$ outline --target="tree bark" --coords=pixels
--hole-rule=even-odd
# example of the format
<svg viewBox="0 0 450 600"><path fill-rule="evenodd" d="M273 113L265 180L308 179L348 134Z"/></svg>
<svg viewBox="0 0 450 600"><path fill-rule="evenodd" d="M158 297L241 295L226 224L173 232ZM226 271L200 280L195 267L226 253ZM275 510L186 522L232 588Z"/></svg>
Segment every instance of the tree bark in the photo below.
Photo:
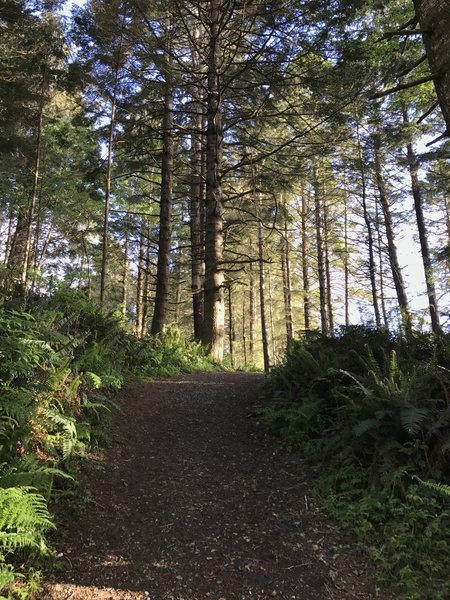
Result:
<svg viewBox="0 0 450 600"><path fill-rule="evenodd" d="M411 181L411 185L418 231L428 299L430 317L432 330L434 334L439 335L442 333L437 302L433 270L423 209L423 202L421 186L419 181L418 172L418 164L411 137L407 132L407 140L406 144L407 158ZM410 124L406 107L402 106L403 121L406 126Z"/></svg>
<svg viewBox="0 0 450 600"><path fill-rule="evenodd" d="M162 139L163 149L161 171L161 192L160 196L159 233L154 311L151 327L151 334L155 335L161 332L166 320L169 296L169 278L170 274L169 261L172 231L171 220L172 215L173 169L174 156L173 147L173 88L170 80L171 76L169 71L166 76L166 90L164 100L164 113L162 126L163 134ZM170 64L166 69L170 71Z"/></svg>
<svg viewBox="0 0 450 600"><path fill-rule="evenodd" d="M127 15L123 14L121 22L121 26L114 69L109 129L108 134L107 157L105 188L105 194L102 239L102 252L100 282L100 300L101 304L105 301L106 283L108 264L109 238L109 226L111 195L113 167L115 135L115 127L117 104L117 98L119 90L120 76L120 70L123 56L124 33Z"/></svg>
<svg viewBox="0 0 450 600"><path fill-rule="evenodd" d="M145 236L145 225L144 218L142 218L140 230L138 266L136 298L136 316L135 333L138 338L142 338L144 332L143 328L144 324L144 306L145 284L145 255L146 251Z"/></svg>
<svg viewBox="0 0 450 600"><path fill-rule="evenodd" d="M260 312L262 337L263 357L264 371L268 372L270 368L270 362L269 345L267 329L266 306L265 274L264 250L263 227L260 215L258 222L258 247L259 269L259 281L260 303Z"/></svg>
<svg viewBox="0 0 450 600"><path fill-rule="evenodd" d="M317 167L315 165L314 170L314 198L315 218L316 240L317 262L318 272L319 294L321 330L323 334L329 334L329 324L327 312L327 297L326 276L323 232L322 213L323 209L322 202L322 196Z"/></svg>
<svg viewBox="0 0 450 600"><path fill-rule="evenodd" d="M307 228L307 221L308 205L306 193L303 189L302 192L301 203L301 224L302 240L301 245L302 267L303 300L304 324L304 329L308 331L311 327L310 302L309 264L308 256L309 250Z"/></svg>
<svg viewBox="0 0 450 600"><path fill-rule="evenodd" d="M283 237L281 241L281 264L282 270L283 292L285 319L286 333L287 343L294 338L294 323L292 301L291 263L290 252L289 235L286 200L284 200L284 226Z"/></svg>
<svg viewBox="0 0 450 600"><path fill-rule="evenodd" d="M384 275L383 246L382 242L381 229L381 225L379 215L378 207L378 203L376 203L375 208L376 208L375 217L375 225L377 236L377 246L378 262L380 290L380 298L381 310L383 318L383 325L385 330L389 332L389 322L387 313L385 296Z"/></svg>
<svg viewBox="0 0 450 600"><path fill-rule="evenodd" d="M229 348L231 363L231 365L234 369L234 349L235 333L233 317L232 287L231 282L228 286L228 324L229 344Z"/></svg>
<svg viewBox="0 0 450 600"><path fill-rule="evenodd" d="M347 328L350 324L349 307L349 255L348 232L348 197L345 192L344 201L344 261L343 259L344 267L344 313L345 325Z"/></svg>
<svg viewBox="0 0 450 600"><path fill-rule="evenodd" d="M421 29L424 33L422 35L431 72L438 75L434 80L434 84L438 99L447 128L447 135L450 135L450 38L449 34L450 28L450 9L446 0L414 0L414 5L416 13Z"/></svg>
<svg viewBox="0 0 450 600"><path fill-rule="evenodd" d="M378 294L376 278L376 269L373 234L371 221L367 206L367 186L365 165L363 158L360 134L359 129L359 124L357 124L356 135L357 133L357 149L358 161L361 179L361 200L363 211L363 218L366 226L368 243L369 265L369 277L371 286L372 302L375 318L375 323L377 328L381 328L381 319L378 298Z"/></svg>
<svg viewBox="0 0 450 600"><path fill-rule="evenodd" d="M379 194L379 198L383 212L386 233L388 253L395 288L403 324L408 332L411 328L411 316L405 287L398 259L397 249L396 245L391 211L382 169L382 162L379 135L375 134L375 178Z"/></svg>
<svg viewBox="0 0 450 600"><path fill-rule="evenodd" d="M123 316L126 316L128 307L129 281L129 221L127 217L125 228L125 237L123 253L122 283L122 304L121 311Z"/></svg>
<svg viewBox="0 0 450 600"><path fill-rule="evenodd" d="M190 204L190 225L192 281L191 279L193 310L194 340L201 341L202 333L204 310L204 272L205 268L204 261L204 216L205 192L203 167L204 161L204 155L202 139L203 135L203 106L200 101L195 103L194 109L195 113L192 122L194 131L191 136L191 179Z"/></svg>
<svg viewBox="0 0 450 600"><path fill-rule="evenodd" d="M329 333L333 334L334 330L334 320L332 300L332 292L331 275L330 260L329 235L330 231L329 224L329 211L328 204L324 196L323 207L323 235L324 255L325 263L326 285L326 300L327 306L328 328Z"/></svg>
<svg viewBox="0 0 450 600"><path fill-rule="evenodd" d="M255 336L256 322L256 303L255 286L254 267L254 263L250 261L249 270L249 338L249 348L250 360L253 364L255 361L255 342L256 334ZM251 243L250 248L250 253L254 252L253 251L253 247Z"/></svg>
<svg viewBox="0 0 450 600"><path fill-rule="evenodd" d="M222 362L224 352L224 293L223 252L224 248L223 235L223 216L224 210L221 178L222 156L222 106L219 83L220 75L219 70L221 53L220 44L220 0L210 0L209 21L209 40L207 82L207 133L206 156L206 209L205 232L205 272L204 295L204 318L202 336L202 343L213 359Z"/></svg>

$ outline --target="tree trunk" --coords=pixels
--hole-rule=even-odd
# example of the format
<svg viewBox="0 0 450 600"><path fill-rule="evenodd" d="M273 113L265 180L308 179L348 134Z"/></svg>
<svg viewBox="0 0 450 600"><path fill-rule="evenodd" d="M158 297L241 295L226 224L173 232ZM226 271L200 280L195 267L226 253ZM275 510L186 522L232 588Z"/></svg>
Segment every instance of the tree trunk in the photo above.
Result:
<svg viewBox="0 0 450 600"><path fill-rule="evenodd" d="M323 239L325 263L326 283L326 297L327 305L328 327L329 333L333 334L334 330L334 319L332 301L332 295L331 272L330 263L329 234L330 233L329 226L329 213L328 204L324 196L323 209Z"/></svg>
<svg viewBox="0 0 450 600"><path fill-rule="evenodd" d="M301 213L301 228L302 236L301 249L302 263L303 297L304 321L304 329L308 331L311 327L310 302L310 294L309 271L308 265L309 265L308 255L309 251L307 227L308 205L306 193L303 189L301 201L302 202Z"/></svg>
<svg viewBox="0 0 450 600"><path fill-rule="evenodd" d="M314 196L315 218L317 257L319 292L321 328L322 333L328 334L329 330L329 325L327 311L327 299L326 276L322 218L322 196L318 176L317 167L314 167Z"/></svg>
<svg viewBox="0 0 450 600"><path fill-rule="evenodd" d="M172 229L171 224L173 184L173 164L174 160L173 151L173 90L171 82L166 80L166 89L164 101L163 132L162 137L163 149L161 173L161 187L159 223L160 221L156 279L156 288L153 318L151 328L151 334L155 335L161 331L166 321L169 295L169 278L170 272L169 263ZM170 80L170 73L166 76Z"/></svg>
<svg viewBox="0 0 450 600"><path fill-rule="evenodd" d="M190 222L192 285L194 340L201 341L204 309L204 297L203 293L204 279L204 206L205 200L204 193L203 170L204 156L202 140L202 129L203 125L202 104L198 101L195 106L196 113L193 119L193 125L194 131L191 137L191 175Z"/></svg>
<svg viewBox="0 0 450 600"><path fill-rule="evenodd" d="M206 160L204 139L205 119L205 112L202 86L197 82L192 88L193 112L191 120L192 131L191 136L190 161L190 178L191 182L190 191L190 230L191 252L191 281L194 336L195 341L201 341L202 335L204 312L204 277L205 273L204 254L205 206L205 166ZM198 24L193 33L194 42L192 52L192 61L195 72L201 71L202 64L197 45L197 41L201 38L201 28Z"/></svg>
<svg viewBox="0 0 450 600"><path fill-rule="evenodd" d="M234 350L235 332L233 318L233 314L232 291L232 286L230 283L228 286L228 317L229 325L228 329L229 337L229 348L231 363L231 365L234 369Z"/></svg>
<svg viewBox="0 0 450 600"><path fill-rule="evenodd" d="M44 115L45 95L48 87L47 74L48 70L46 65L44 70L40 96L38 117L36 141L31 197L28 208L26 224L25 250L24 255L22 279L23 291L25 295L26 293L31 262L32 246L32 233L33 223L38 197L38 190L39 184L42 147L43 121Z"/></svg>
<svg viewBox="0 0 450 600"><path fill-rule="evenodd" d="M275 332L274 321L274 302L273 297L272 274L271 269L269 263L267 271L268 294L269 306L269 313L270 333L270 337L272 349L272 359L275 365L277 354L277 348Z"/></svg>
<svg viewBox="0 0 450 600"><path fill-rule="evenodd" d="M380 221L378 208L378 204L376 204L375 222L377 237L378 268L379 268L380 296L380 300L381 308L383 319L383 324L386 331L389 331L389 323L386 306L384 287L384 270L383 251L383 247L381 233L381 225Z"/></svg>
<svg viewBox="0 0 450 600"><path fill-rule="evenodd" d="M125 228L125 237L123 255L122 283L122 315L126 317L128 306L129 282L129 221L127 217Z"/></svg>
<svg viewBox="0 0 450 600"><path fill-rule="evenodd" d="M5 267L8 263L13 239L13 229L14 215L13 204L11 201L8 216L8 225L6 239L5 243L4 258L4 263Z"/></svg>
<svg viewBox="0 0 450 600"><path fill-rule="evenodd" d="M258 224L258 247L259 269L259 281L260 303L260 311L261 325L262 339L263 355L264 371L268 372L270 368L270 363L269 346L267 330L266 307L265 275L264 249L263 228L261 217L259 217Z"/></svg>
<svg viewBox="0 0 450 600"><path fill-rule="evenodd" d="M108 263L109 237L109 224L110 206L113 160L114 132L115 126L116 100L118 77L118 69L117 67L114 87L111 107L109 131L108 137L107 158L107 165L105 187L105 193L103 221L102 244L101 274L100 277L100 302L104 302L105 298L106 282Z"/></svg>
<svg viewBox="0 0 450 600"><path fill-rule="evenodd" d="M378 295L376 277L376 269L373 234L371 221L367 206L367 188L365 164L363 158L359 128L359 124L357 124L356 135L357 133L357 142L358 160L361 179L361 200L363 211L363 217L366 227L368 239L369 269L369 277L371 286L372 302L375 318L375 323L377 328L381 328L381 319L378 299Z"/></svg>
<svg viewBox="0 0 450 600"><path fill-rule="evenodd" d="M288 227L287 210L286 201L284 201L284 226L283 237L281 241L281 262L283 286L284 312L285 312L286 337L288 342L294 338L294 326L292 302L291 262L290 255L289 232Z"/></svg>
<svg viewBox="0 0 450 600"><path fill-rule="evenodd" d="M223 203L221 178L222 156L222 108L219 84L219 69L221 56L219 35L220 19L220 0L210 0L209 21L209 41L207 83L207 132L206 155L206 210L205 233L205 272L204 295L204 318L202 336L202 342L212 358L219 362L223 360L224 348L224 298L223 283L224 279L223 266Z"/></svg>
<svg viewBox="0 0 450 600"><path fill-rule="evenodd" d="M119 89L120 69L123 57L124 27L125 29L126 18L124 13L122 20L116 59L114 66L113 85L111 101L111 107L108 137L106 173L103 223L102 242L102 252L100 282L100 302L103 303L105 299L106 283L108 264L109 238L109 225L111 196L112 178L113 169L115 126L117 103L117 98Z"/></svg>
<svg viewBox="0 0 450 600"><path fill-rule="evenodd" d="M349 310L349 255L348 232L348 198L347 193L345 193L344 200L344 261L343 259L344 267L344 312L345 326L349 327L350 323Z"/></svg>
<svg viewBox="0 0 450 600"><path fill-rule="evenodd" d="M254 267L254 263L250 261L249 269L250 273L249 274L249 348L250 360L253 364L255 361L255 344L256 314L256 303L255 286ZM254 251L251 243L250 250L250 254Z"/></svg>
<svg viewBox="0 0 450 600"><path fill-rule="evenodd" d="M382 162L380 146L379 135L375 134L375 172L376 184L378 189L380 202L382 207L386 232L387 244L389 258L398 302L401 313L403 324L408 332L411 328L411 316L408 302L404 283L398 258L390 206L385 183L382 171Z"/></svg>
<svg viewBox="0 0 450 600"><path fill-rule="evenodd" d="M136 298L136 316L135 333L138 338L143 338L144 313L145 280L145 256L146 252L145 235L145 225L144 218L142 218L140 230L139 248L138 267L137 281Z"/></svg>
<svg viewBox="0 0 450 600"><path fill-rule="evenodd" d="M436 296L435 284L426 226L423 209L423 201L421 188L418 175L418 165L413 146L411 137L409 133L406 145L407 154L407 158L411 181L411 186L413 198L420 244L425 277L432 330L434 334L438 335L442 333ZM404 105L402 109L404 125L409 126L409 120L407 110Z"/></svg>
<svg viewBox="0 0 450 600"><path fill-rule="evenodd" d="M431 72L437 75L434 81L435 88L437 93L438 99L447 128L447 135L450 135L450 38L449 34L450 28L450 13L448 2L444 0L414 0L415 11L419 21L420 27L424 31L423 35L423 39Z"/></svg>
<svg viewBox="0 0 450 600"><path fill-rule="evenodd" d="M144 277L143 309L142 328L142 336L143 338L148 331L149 311L150 286L151 270L151 230L148 216L146 221L145 250Z"/></svg>
<svg viewBox="0 0 450 600"><path fill-rule="evenodd" d="M44 115L45 95L48 83L47 78L47 69L46 67L43 74L39 102L36 129L36 142L34 150L33 169L33 176L30 197L27 207L19 207L15 230L8 259L8 268L12 269L12 279L19 294L25 298L31 260L33 220L35 213L38 195L42 147L43 119Z"/></svg>
<svg viewBox="0 0 450 600"><path fill-rule="evenodd" d="M244 366L246 369L247 365L247 353L246 330L246 311L245 294L243 294L242 299L242 344L243 356Z"/></svg>

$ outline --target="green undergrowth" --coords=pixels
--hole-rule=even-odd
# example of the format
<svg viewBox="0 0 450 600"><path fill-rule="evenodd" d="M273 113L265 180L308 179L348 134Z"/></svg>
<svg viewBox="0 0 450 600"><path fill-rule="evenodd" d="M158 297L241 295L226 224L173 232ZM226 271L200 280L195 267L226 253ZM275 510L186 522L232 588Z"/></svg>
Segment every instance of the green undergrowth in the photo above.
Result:
<svg viewBox="0 0 450 600"><path fill-rule="evenodd" d="M284 364L272 371L267 381L268 389L275 399L273 408L268 411L265 418L290 448L298 449L324 473L317 483L317 490L327 510L347 527L352 529L377 565L380 578L392 585L399 600L425 599L442 600L450 597L450 462L450 336L437 339L430 334L416 333L395 336L365 327L349 327L332 338L311 331L289 345Z"/></svg>
<svg viewBox="0 0 450 600"><path fill-rule="evenodd" d="M218 367L208 360L198 345L187 343L177 330L168 330L154 338L138 339L129 332L121 316L114 313L106 313L80 293L64 289L47 298L33 298L26 312L11 305L0 307L0 599L31 599L39 587L39 564L52 557L46 540L48 534L55 526L49 510L51 503L73 491L80 462L88 461L107 440L112 417L117 409L115 395L125 382L136 379L172 376L184 372L211 370Z"/></svg>

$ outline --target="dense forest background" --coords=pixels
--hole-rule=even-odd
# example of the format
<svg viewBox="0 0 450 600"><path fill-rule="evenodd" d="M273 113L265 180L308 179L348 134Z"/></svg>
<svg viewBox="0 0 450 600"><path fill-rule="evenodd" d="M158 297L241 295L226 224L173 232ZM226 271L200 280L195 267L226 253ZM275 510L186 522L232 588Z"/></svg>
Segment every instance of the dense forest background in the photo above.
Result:
<svg viewBox="0 0 450 600"><path fill-rule="evenodd" d="M52 556L45 539L54 525L49 509L53 501L80 494L75 486L80 467L106 442L117 391L126 380L221 368L263 369L270 373L266 386L278 403L264 417L292 448L299 448L326 473L317 486L329 510L357 533L386 577L395 578L400 598L449 598L450 348L449 340L450 196L449 142L450 118L449 44L450 12L444 3L425 0L242 1L236 0L92 0L70 7L55 0L5 0L0 6L0 592L7 598L32 598L41 578L28 559Z"/></svg>
<svg viewBox="0 0 450 600"><path fill-rule="evenodd" d="M0 14L2 60L0 102L2 292L6 301L50 293L62 284L79 289L111 310L120 310L139 338L172 324L207 347L219 361L227 353L236 366L277 364L289 339L302 330L336 331L341 325L364 323L390 329L412 324L438 332L447 319L449 209L447 145L429 64L412 2L225 2L89 2L64 16L60 2L13 1L3 3Z"/></svg>

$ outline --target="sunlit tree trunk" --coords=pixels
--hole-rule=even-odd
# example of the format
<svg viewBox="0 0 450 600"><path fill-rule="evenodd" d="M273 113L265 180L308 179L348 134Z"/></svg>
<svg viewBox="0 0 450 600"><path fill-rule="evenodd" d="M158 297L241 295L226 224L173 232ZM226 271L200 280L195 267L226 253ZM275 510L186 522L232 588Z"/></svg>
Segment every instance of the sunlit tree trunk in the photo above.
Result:
<svg viewBox="0 0 450 600"><path fill-rule="evenodd" d="M372 224L367 205L367 182L365 164L363 157L361 141L359 128L359 124L357 124L356 132L357 136L357 144L358 162L360 174L361 192L361 201L363 212L363 217L367 232L368 248L368 261L370 285L371 285L372 303L375 319L376 328L381 328L381 321L376 276L376 267Z"/></svg>
<svg viewBox="0 0 450 600"><path fill-rule="evenodd" d="M12 242L13 238L13 234L14 212L13 205L12 201L9 208L8 217L8 223L5 243L4 256L4 265L7 265L11 251Z"/></svg>
<svg viewBox="0 0 450 600"><path fill-rule="evenodd" d="M418 162L414 150L411 138L408 134L406 146L407 158L411 181L411 185L418 231L427 292L431 324L433 333L437 335L442 333L440 323L436 294L433 270L423 209L423 201L421 188L418 175ZM402 107L404 125L409 126L409 120L407 110L405 106Z"/></svg>
<svg viewBox="0 0 450 600"><path fill-rule="evenodd" d="M146 224L145 245L144 283L143 312L142 333L142 337L144 337L148 331L150 299L150 285L152 276L151 269L151 231L150 222L147 216Z"/></svg>
<svg viewBox="0 0 450 600"><path fill-rule="evenodd" d="M306 192L302 189L301 206L301 231L302 235L301 242L302 275L303 295L304 330L308 330L311 328L310 301L309 263L309 250L307 226L308 216L308 202Z"/></svg>
<svg viewBox="0 0 450 600"><path fill-rule="evenodd" d="M246 325L247 327L246 309L245 294L243 294L242 299L242 345L243 355L244 367L247 367L247 332Z"/></svg>
<svg viewBox="0 0 450 600"><path fill-rule="evenodd" d="M255 361L255 342L256 334L255 336L256 324L256 298L255 287L254 264L253 262L250 262L249 267L249 349L250 361L253 362ZM252 254L253 250L252 244L250 247L250 251Z"/></svg>
<svg viewBox="0 0 450 600"><path fill-rule="evenodd" d="M234 355L235 330L234 326L233 313L233 308L232 287L231 283L227 286L228 290L228 325L229 343L229 347L231 363L232 367L234 367L235 358Z"/></svg>
<svg viewBox="0 0 450 600"><path fill-rule="evenodd" d="M329 324L327 312L327 297L326 274L323 229L323 205L321 185L319 181L317 167L314 167L314 206L316 238L317 263L318 271L319 295L320 312L321 330L323 334L328 334L329 330Z"/></svg>
<svg viewBox="0 0 450 600"><path fill-rule="evenodd" d="M26 293L32 259L33 221L38 200L38 190L41 173L42 143L44 116L45 97L48 87L48 69L46 65L44 70L40 95L38 118L36 133L36 142L34 162L31 196L28 208L26 223L26 232L22 278L22 282L24 293Z"/></svg>
<svg viewBox="0 0 450 600"><path fill-rule="evenodd" d="M223 284L224 280L223 263L223 199L221 178L222 158L222 106L219 86L221 53L219 32L221 16L219 0L210 0L209 9L209 44L207 68L207 131L206 154L206 209L205 232L205 271L204 294L204 318L202 336L202 343L208 350L212 358L219 361L223 361L224 347L224 295Z"/></svg>
<svg viewBox="0 0 450 600"><path fill-rule="evenodd" d="M347 328L350 324L349 307L349 254L348 231L348 198L347 193L345 193L344 200L344 255L343 259L344 273L344 313L345 325Z"/></svg>
<svg viewBox="0 0 450 600"><path fill-rule="evenodd" d="M378 133L375 137L375 174L376 184L378 189L380 202L383 212L387 243L388 254L398 302L402 317L402 322L408 331L411 327L411 316L401 269L399 264L391 211L382 169L382 162L379 137Z"/></svg>
<svg viewBox="0 0 450 600"><path fill-rule="evenodd" d="M269 340L268 340L266 308L267 305L266 300L266 285L264 253L264 246L263 225L260 217L258 220L258 248L259 270L259 281L260 303L261 332L262 334L263 360L265 373L269 371L270 367Z"/></svg>
<svg viewBox="0 0 450 600"><path fill-rule="evenodd" d="M269 303L268 302L269 314L270 336L272 355L272 359L275 364L277 354L277 348L275 332L274 317L274 301L273 294L272 275L272 271L269 263L267 270L268 297Z"/></svg>
<svg viewBox="0 0 450 600"><path fill-rule="evenodd" d="M375 224L377 236L377 244L378 266L379 272L380 294L380 299L381 309L383 320L383 325L387 332L389 329L389 322L387 312L385 296L384 273L383 246L381 232L381 225L379 215L378 207L378 203L376 203Z"/></svg>
<svg viewBox="0 0 450 600"><path fill-rule="evenodd" d="M166 81L166 91L164 101L163 132L162 137L163 149L161 175L161 192L160 196L159 233L154 311L151 327L152 336L159 333L166 322L169 296L169 260L172 230L171 222L172 210L173 178L173 164L174 160L173 147L173 89L170 81ZM166 77L170 79L170 74Z"/></svg>
<svg viewBox="0 0 450 600"><path fill-rule="evenodd" d="M284 203L284 213L283 236L281 243L281 260L283 287L283 292L285 319L287 341L293 339L294 335L294 322L292 302L291 262L290 251L289 235L286 200Z"/></svg>
<svg viewBox="0 0 450 600"><path fill-rule="evenodd" d="M329 243L330 237L329 214L328 204L324 196L323 205L323 235L324 257L325 263L326 285L326 299L327 307L328 327L328 331L332 334L334 330L334 318L332 300L331 268L330 265L330 250Z"/></svg>
<svg viewBox="0 0 450 600"><path fill-rule="evenodd" d="M120 78L120 71L123 58L124 29L125 25L125 14L122 19L121 30L119 36L119 40L113 72L113 83L111 97L110 119L108 133L107 153L105 187L104 211L103 216L102 249L100 280L100 303L105 301L106 284L108 265L109 239L109 225L112 183L114 152L117 102L118 98Z"/></svg>

